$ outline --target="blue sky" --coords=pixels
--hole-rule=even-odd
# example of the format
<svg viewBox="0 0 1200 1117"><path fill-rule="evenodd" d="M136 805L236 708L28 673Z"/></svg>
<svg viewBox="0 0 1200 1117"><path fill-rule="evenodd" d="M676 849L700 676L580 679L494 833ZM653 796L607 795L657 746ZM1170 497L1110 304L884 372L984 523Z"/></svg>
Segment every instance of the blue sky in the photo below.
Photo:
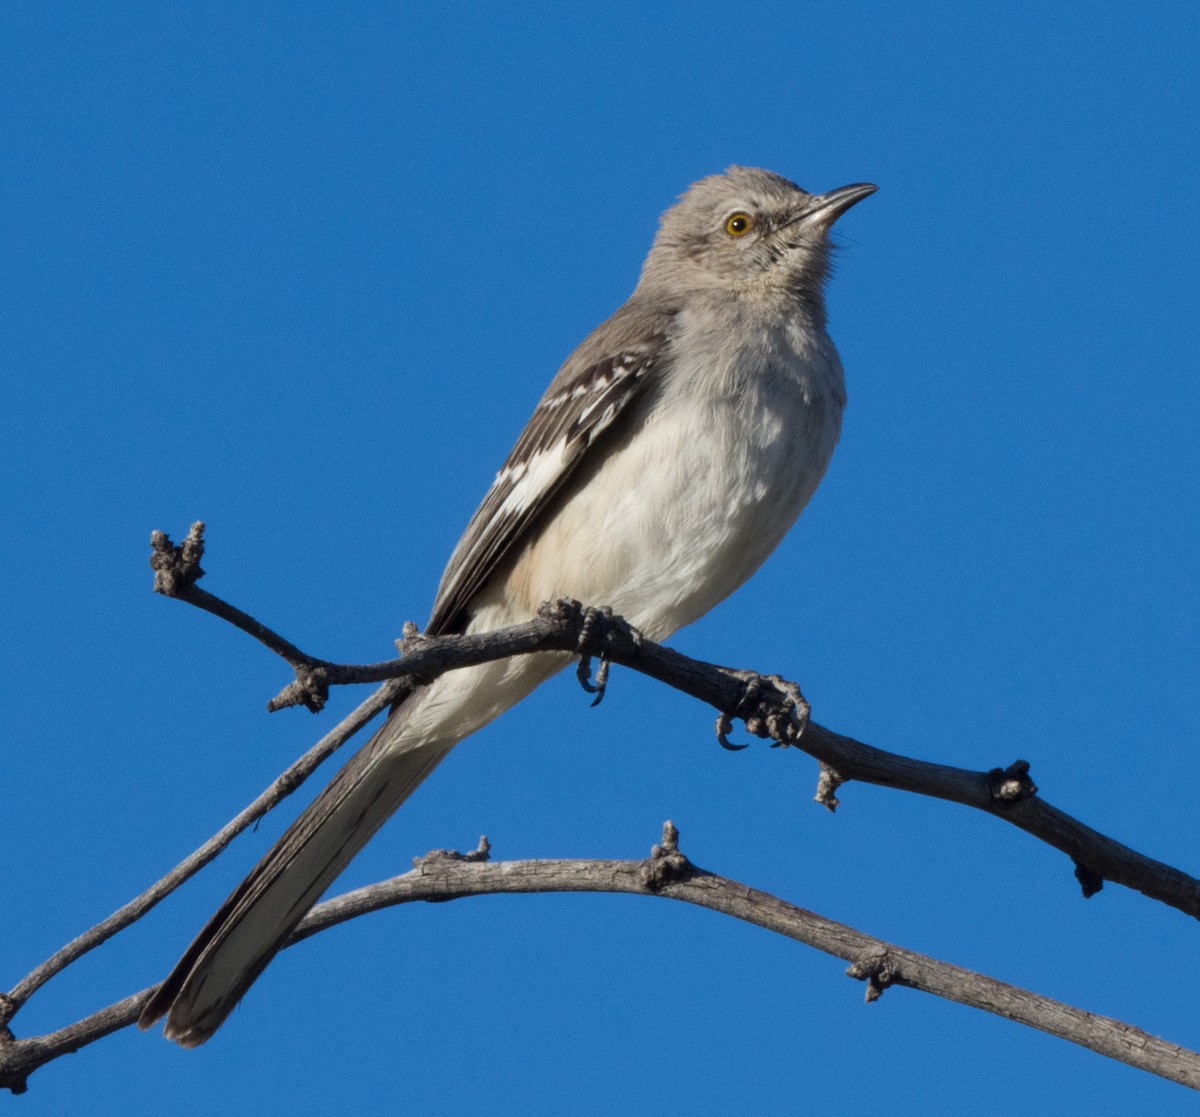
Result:
<svg viewBox="0 0 1200 1117"><path fill-rule="evenodd" d="M798 678L823 723L902 753L978 769L1027 758L1046 799L1146 853L1196 873L1200 540L1198 11L1190 4L498 5L6 5L0 17L0 99L6 153L0 232L5 677L0 774L6 814L0 986L156 879L261 789L333 719L262 710L286 677L266 653L216 620L149 593L148 533L208 521L207 583L319 655L360 662L386 656L405 619L423 620L452 544L557 364L630 291L659 214L690 181L735 162L771 167L815 191L867 179L881 191L843 219L829 307L851 394L842 446L802 522L750 585L674 641L689 654ZM904 990L868 1008L838 962L713 914L632 897L502 897L397 909L337 930L279 958L214 1042L192 1053L131 1029L38 1073L17 1106L26 1114L403 1112L436 1114L805 1112L962 1114L1185 1112L1190 1093L1036 1033ZM495 857L642 857L670 816L694 862L899 943L1200 1047L1186 976L1200 931L1187 917L1112 885L1084 903L1065 858L1013 829L964 809L856 784L833 817L811 803L816 765L798 752L718 749L707 710L619 669L597 711L565 676L455 752L345 875L346 886L398 873L420 852L492 838ZM20 1035L55 1027L155 980L297 809L290 802L137 928L53 982L16 1019Z"/></svg>

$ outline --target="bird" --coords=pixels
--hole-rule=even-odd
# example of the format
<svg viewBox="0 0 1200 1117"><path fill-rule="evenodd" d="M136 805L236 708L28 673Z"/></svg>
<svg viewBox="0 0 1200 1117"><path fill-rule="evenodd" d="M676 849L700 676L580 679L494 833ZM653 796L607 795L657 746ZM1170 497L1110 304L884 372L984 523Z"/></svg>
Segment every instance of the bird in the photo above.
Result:
<svg viewBox="0 0 1200 1117"><path fill-rule="evenodd" d="M624 304L586 337L556 373L451 554L424 632L430 636L491 631L532 618L543 603L566 597L609 609L658 642L710 611L756 571L799 517L826 471L840 434L846 397L841 360L828 334L825 297L835 220L878 188L862 182L814 195L771 170L736 165L695 182L665 211L633 292ZM571 661L567 653L545 652L458 669L412 690L219 907L145 1005L138 1023L145 1030L165 1015L164 1034L186 1048L201 1045L214 1034L315 902L372 836L459 741L492 721Z"/></svg>

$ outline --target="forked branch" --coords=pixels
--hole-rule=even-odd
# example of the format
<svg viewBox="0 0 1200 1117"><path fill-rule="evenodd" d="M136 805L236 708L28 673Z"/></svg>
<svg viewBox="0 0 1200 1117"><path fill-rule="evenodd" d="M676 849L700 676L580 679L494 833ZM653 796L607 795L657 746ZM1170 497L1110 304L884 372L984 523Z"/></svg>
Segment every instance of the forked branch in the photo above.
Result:
<svg viewBox="0 0 1200 1117"><path fill-rule="evenodd" d="M702 701L718 711L718 736L725 745L731 719L742 720L750 733L779 745L793 745L821 762L816 800L833 811L838 787L855 780L951 801L982 810L1019 828L1068 855L1086 897L1098 892L1106 880L1120 883L1200 920L1200 880L1144 855L1096 831L1041 799L1024 760L983 772L922 761L872 746L808 720L808 706L796 686L778 677L698 661L644 638L618 616L569 601L545 603L535 619L493 633L422 638L410 624L396 660L359 666L335 664L306 654L246 614L196 587L204 524L196 523L178 548L160 531L153 537L156 591L179 598L228 619L277 652L298 671L298 680L272 701L277 709L288 695L311 706L324 702L322 691L307 691L304 678L317 678L322 686L393 680L405 687L455 669L509 656L544 651L564 651L579 655L584 668L589 657L626 666Z"/></svg>
<svg viewBox="0 0 1200 1117"><path fill-rule="evenodd" d="M816 800L833 811L839 787L855 779L961 803L1001 818L1069 855L1086 897L1112 879L1200 919L1200 881L1100 834L1042 800L1023 760L984 772L932 764L876 748L808 721L808 705L797 687L781 678L704 663L647 640L612 612L567 601L546 604L532 621L493 633L425 638L406 624L398 659L362 666L340 665L312 657L244 612L199 588L204 525L197 523L178 547L159 531L152 538L155 591L190 602L234 624L286 659L297 676L270 706L301 704L319 710L331 685L381 681L385 684L205 844L152 887L46 960L0 998L0 1086L20 1093L31 1070L132 1023L151 990L143 990L51 1035L15 1040L7 1026L20 1008L48 979L146 913L221 851L230 841L298 787L325 758L406 692L447 671L514 655L557 650L579 657L579 679L600 701L611 663L629 666L717 709L717 736L727 748L733 718L743 722L748 732L782 746L795 746L820 761ZM390 904L499 892L572 891L647 892L712 908L797 939L852 962L850 973L866 981L870 1000L894 983L919 988L1028 1024L1193 1088L1200 1088L1200 1056L1129 1027L885 943L732 881L695 869L681 856L671 827L648 862L522 862L485 864L486 854L426 856L411 873L318 905L297 930L297 940L349 918ZM592 683L591 658L601 661Z"/></svg>
<svg viewBox="0 0 1200 1117"><path fill-rule="evenodd" d="M886 987L903 986L928 992L1035 1028L1193 1089L1200 1089L1200 1055L1120 1022L1094 1014L884 941L740 883L693 866L678 849L678 833L670 822L664 825L662 840L646 860L542 860L488 863L486 838L477 850L466 855L440 850L415 860L412 872L338 896L315 907L294 933L289 946L353 918L391 906L418 901L441 901L501 893L589 892L649 895L695 904L778 933L850 963L846 975L865 982L867 1003L877 1001ZM41 1066L134 1023L153 989L148 987L54 1033L23 1040L0 1041L0 1087L22 1093L29 1075Z"/></svg>

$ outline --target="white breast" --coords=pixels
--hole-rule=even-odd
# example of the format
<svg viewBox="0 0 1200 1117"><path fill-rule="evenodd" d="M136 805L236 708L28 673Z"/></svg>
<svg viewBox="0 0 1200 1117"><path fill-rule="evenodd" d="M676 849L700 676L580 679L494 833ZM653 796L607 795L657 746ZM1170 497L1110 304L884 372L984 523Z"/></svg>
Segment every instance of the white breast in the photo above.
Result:
<svg viewBox="0 0 1200 1117"><path fill-rule="evenodd" d="M717 336L685 320L672 350L662 393L650 402L639 433L610 457L564 506L519 563L511 581L525 611L564 595L595 605L608 605L657 640L704 614L746 580L774 549L810 499L828 464L839 434L844 396L841 366L830 339L818 328L755 329L751 323Z"/></svg>

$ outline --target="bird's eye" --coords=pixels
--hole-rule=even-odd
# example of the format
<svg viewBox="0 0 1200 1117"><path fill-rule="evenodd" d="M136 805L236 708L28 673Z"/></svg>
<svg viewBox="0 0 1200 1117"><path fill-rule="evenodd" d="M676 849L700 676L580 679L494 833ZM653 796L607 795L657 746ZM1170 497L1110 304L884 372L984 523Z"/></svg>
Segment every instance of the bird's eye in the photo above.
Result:
<svg viewBox="0 0 1200 1117"><path fill-rule="evenodd" d="M754 221L750 214L738 210L726 219L724 227L726 232L733 237L742 237L754 228Z"/></svg>

